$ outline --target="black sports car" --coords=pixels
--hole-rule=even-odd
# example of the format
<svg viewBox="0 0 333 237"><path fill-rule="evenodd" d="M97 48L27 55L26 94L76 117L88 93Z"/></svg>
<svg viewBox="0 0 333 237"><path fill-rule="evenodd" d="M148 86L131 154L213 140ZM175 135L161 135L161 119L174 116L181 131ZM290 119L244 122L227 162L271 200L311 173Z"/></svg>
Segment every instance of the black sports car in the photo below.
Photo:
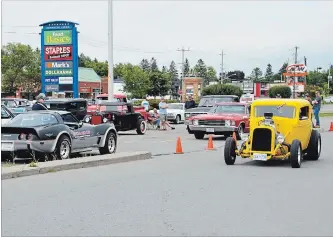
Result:
<svg viewBox="0 0 333 237"><path fill-rule="evenodd" d="M1 143L1 150L2 156L6 156L10 155L12 159L17 158L36 158L40 159L47 158L44 156L54 157L58 159L65 159L69 158L71 154L88 151L92 150L93 147L99 148L100 154L110 154L116 152L117 142L117 131L112 123L106 123L98 125L92 125L80 122L70 112L64 111L32 111L24 114L20 114L15 117L7 124L2 126Z"/></svg>

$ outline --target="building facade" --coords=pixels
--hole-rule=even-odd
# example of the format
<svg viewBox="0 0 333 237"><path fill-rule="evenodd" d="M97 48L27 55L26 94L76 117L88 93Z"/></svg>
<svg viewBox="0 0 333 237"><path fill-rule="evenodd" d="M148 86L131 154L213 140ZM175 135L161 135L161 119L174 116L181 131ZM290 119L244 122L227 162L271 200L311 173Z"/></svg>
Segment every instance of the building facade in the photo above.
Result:
<svg viewBox="0 0 333 237"><path fill-rule="evenodd" d="M203 78L197 77L185 77L183 80L181 95L182 95L181 99L184 103L188 97L191 96L192 96L194 100L196 100L200 99L203 86Z"/></svg>

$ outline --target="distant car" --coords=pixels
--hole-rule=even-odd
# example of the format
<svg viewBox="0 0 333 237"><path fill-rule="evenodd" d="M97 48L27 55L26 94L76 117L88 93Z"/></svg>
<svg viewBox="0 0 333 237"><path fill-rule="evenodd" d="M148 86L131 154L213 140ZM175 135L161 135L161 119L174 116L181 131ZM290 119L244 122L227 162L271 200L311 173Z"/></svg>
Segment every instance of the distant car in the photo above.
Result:
<svg viewBox="0 0 333 237"><path fill-rule="evenodd" d="M249 129L249 108L248 104L244 103L218 103L206 114L194 116L189 119L189 129L193 132L196 139L203 139L206 134L213 134L218 135L231 136L235 132L238 139L241 139L244 133L248 133Z"/></svg>
<svg viewBox="0 0 333 237"><path fill-rule="evenodd" d="M95 112L89 112L83 120L85 123L96 124L110 123L114 124L117 131L123 131L136 130L137 134L142 135L146 133L147 123L143 116L139 112L135 112L132 104L123 102L116 102L102 101L98 106Z"/></svg>
<svg viewBox="0 0 333 237"><path fill-rule="evenodd" d="M69 98L60 98L58 99L49 99L44 101L45 105L46 105L48 110L67 111L72 113L78 120L82 120L86 115L87 113L88 101L82 98L75 98L77 99Z"/></svg>
<svg viewBox="0 0 333 237"><path fill-rule="evenodd" d="M333 96L327 96L329 97L325 97L324 100L326 103L333 103Z"/></svg>
<svg viewBox="0 0 333 237"><path fill-rule="evenodd" d="M16 117L15 116L6 106L2 105L1 106L1 125L2 125L6 124L12 120L12 118Z"/></svg>
<svg viewBox="0 0 333 237"><path fill-rule="evenodd" d="M58 159L68 159L74 153L89 151L93 148L98 148L101 154L110 154L116 152L117 142L117 132L113 124L107 123L95 126L96 125L85 124L76 119L70 112L64 111L59 111L42 110L38 111L33 111L15 116L10 123L2 126L1 141L1 151L2 157L17 158L33 158L42 159L46 156L50 157L54 157Z"/></svg>
<svg viewBox="0 0 333 237"><path fill-rule="evenodd" d="M185 125L187 125L187 129L190 134L194 133L189 129L189 125L188 121L190 117L201 114L207 114L210 110L216 103L225 102L239 102L239 97L235 95L208 95L202 97L197 107L195 108L187 109L185 112Z"/></svg>
<svg viewBox="0 0 333 237"><path fill-rule="evenodd" d="M167 120L170 121L174 122L174 123L178 124L183 121L185 120L185 103L170 103L169 105L168 103L167 114Z"/></svg>
<svg viewBox="0 0 333 237"><path fill-rule="evenodd" d="M241 102L248 103L252 103L255 99L254 95L252 94L245 94L241 96L240 101Z"/></svg>
<svg viewBox="0 0 333 237"><path fill-rule="evenodd" d="M31 102L26 99L12 98L1 98L1 105L5 105L8 108L15 114L24 113L30 111L31 111L32 107Z"/></svg>

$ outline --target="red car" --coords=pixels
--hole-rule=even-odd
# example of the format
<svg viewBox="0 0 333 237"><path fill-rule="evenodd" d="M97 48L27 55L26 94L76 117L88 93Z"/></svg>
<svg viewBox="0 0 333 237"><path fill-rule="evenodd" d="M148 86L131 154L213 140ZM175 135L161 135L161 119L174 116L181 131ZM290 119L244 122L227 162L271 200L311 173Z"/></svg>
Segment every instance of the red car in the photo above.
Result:
<svg viewBox="0 0 333 237"><path fill-rule="evenodd" d="M193 132L196 139L204 139L205 134L209 134L231 136L236 131L237 139L241 139L242 135L249 132L249 104L245 103L239 103L232 102L228 103L218 103L206 114L194 116L189 118L189 128Z"/></svg>

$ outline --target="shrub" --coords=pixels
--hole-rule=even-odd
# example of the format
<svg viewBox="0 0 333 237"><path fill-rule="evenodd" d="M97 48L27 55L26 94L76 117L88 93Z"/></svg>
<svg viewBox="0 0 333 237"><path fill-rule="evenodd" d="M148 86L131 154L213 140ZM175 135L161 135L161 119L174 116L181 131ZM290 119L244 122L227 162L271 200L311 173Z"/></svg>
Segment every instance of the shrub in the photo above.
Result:
<svg viewBox="0 0 333 237"><path fill-rule="evenodd" d="M243 90L240 87L232 85L224 84L214 84L216 85L211 85L204 88L203 87L202 94L203 96L208 95L236 95L239 97L243 94Z"/></svg>
<svg viewBox="0 0 333 237"><path fill-rule="evenodd" d="M311 98L315 98L315 92L318 91L323 95L324 91L325 90L321 87L314 85L306 85L305 89L305 93L308 93L309 94Z"/></svg>
<svg viewBox="0 0 333 237"><path fill-rule="evenodd" d="M269 97L272 98L276 98L276 97L279 93L281 97L284 98L290 98L292 94L291 88L289 86L285 86L283 85L281 86L274 86L269 89Z"/></svg>

